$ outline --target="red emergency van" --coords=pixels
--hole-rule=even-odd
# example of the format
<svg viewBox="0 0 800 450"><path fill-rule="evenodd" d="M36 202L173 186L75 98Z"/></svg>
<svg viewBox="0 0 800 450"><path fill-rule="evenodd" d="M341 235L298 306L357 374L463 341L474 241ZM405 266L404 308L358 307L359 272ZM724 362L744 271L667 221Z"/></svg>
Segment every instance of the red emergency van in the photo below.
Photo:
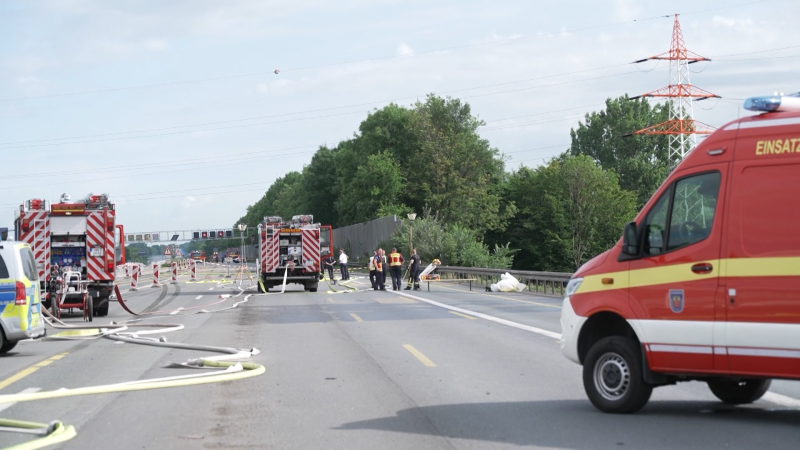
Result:
<svg viewBox="0 0 800 450"><path fill-rule="evenodd" d="M654 387L692 380L705 381L715 396L729 404L751 403L765 394L773 378L800 379L800 195L794 192L794 182L800 183L800 96L751 97L744 107L766 113L731 122L715 131L686 156L643 208L614 247L584 264L569 282L562 309L562 348L566 358L583 365L583 384L590 401L603 412L632 413L645 406Z"/></svg>

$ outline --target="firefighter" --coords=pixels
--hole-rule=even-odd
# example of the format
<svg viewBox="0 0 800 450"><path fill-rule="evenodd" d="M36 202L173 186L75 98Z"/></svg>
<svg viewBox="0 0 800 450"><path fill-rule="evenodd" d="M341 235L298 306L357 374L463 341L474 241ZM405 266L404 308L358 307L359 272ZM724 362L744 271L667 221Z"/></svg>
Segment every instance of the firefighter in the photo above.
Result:
<svg viewBox="0 0 800 450"><path fill-rule="evenodd" d="M392 248L392 250L389 256L389 260L390 272L392 280L392 286L394 291L401 290L402 266L404 262L404 258L402 256L397 250L396 248Z"/></svg>
<svg viewBox="0 0 800 450"><path fill-rule="evenodd" d="M414 290L420 290L420 280L419 276L420 272L420 258L417 253L416 249L412 249L410 260L409 269L409 281L405 289L406 290L411 290L413 282Z"/></svg>
<svg viewBox="0 0 800 450"><path fill-rule="evenodd" d="M334 275L334 270L335 258L331 255L330 254L325 258L323 260L323 264L325 269L327 269L328 275L330 280L335 284Z"/></svg>
<svg viewBox="0 0 800 450"><path fill-rule="evenodd" d="M378 252L374 251L372 256L369 261L369 277L372 288L375 289L376 287L376 275L377 271L375 263L375 258Z"/></svg>
<svg viewBox="0 0 800 450"><path fill-rule="evenodd" d="M384 280L385 282L384 274L385 266L383 262L385 258L381 249L379 249L374 258L374 262L376 269L376 284L374 290L386 291Z"/></svg>
<svg viewBox="0 0 800 450"><path fill-rule="evenodd" d="M389 267L388 262L385 250L384 251L381 247L379 250L381 259L382 274L382 278L384 285L388 277L387 276L388 269Z"/></svg>
<svg viewBox="0 0 800 450"><path fill-rule="evenodd" d="M349 280L349 273L347 264L348 262L348 257L345 253L343 249L340 249L340 254L339 258L341 274L342 275L341 280Z"/></svg>

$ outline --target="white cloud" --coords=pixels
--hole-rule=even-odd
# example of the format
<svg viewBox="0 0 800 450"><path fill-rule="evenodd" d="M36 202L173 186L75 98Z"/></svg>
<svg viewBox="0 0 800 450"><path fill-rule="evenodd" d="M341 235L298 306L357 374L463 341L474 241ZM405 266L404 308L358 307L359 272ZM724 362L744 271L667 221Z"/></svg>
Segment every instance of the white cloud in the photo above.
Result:
<svg viewBox="0 0 800 450"><path fill-rule="evenodd" d="M37 84L41 81L38 77L32 76L23 76L18 78L18 83L21 85L26 85Z"/></svg>
<svg viewBox="0 0 800 450"><path fill-rule="evenodd" d="M161 39L157 39L149 39L145 42L145 46L148 50L159 51L167 50L169 46L166 40Z"/></svg>
<svg viewBox="0 0 800 450"><path fill-rule="evenodd" d="M415 53L413 49L408 45L405 43L401 43L397 48L396 54L399 56L411 55Z"/></svg>
<svg viewBox="0 0 800 450"><path fill-rule="evenodd" d="M753 26L753 21L750 19L744 19L728 18L720 16L714 16L712 20L712 24L716 27L725 27L734 28L738 31L743 31L749 29Z"/></svg>

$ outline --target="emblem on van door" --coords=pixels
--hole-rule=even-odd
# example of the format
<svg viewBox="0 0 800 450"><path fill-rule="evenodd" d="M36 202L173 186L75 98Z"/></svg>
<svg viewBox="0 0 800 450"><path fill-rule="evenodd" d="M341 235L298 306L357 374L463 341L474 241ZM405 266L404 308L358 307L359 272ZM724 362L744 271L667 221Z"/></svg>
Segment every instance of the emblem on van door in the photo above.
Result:
<svg viewBox="0 0 800 450"><path fill-rule="evenodd" d="M670 290L668 300L671 311L675 313L681 313L684 308L684 290Z"/></svg>

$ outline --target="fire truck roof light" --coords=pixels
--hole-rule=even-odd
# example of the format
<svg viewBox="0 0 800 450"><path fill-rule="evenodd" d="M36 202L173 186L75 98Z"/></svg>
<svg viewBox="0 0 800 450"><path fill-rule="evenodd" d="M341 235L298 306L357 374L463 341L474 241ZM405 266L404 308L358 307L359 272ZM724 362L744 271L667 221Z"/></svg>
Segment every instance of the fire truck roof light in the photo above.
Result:
<svg viewBox="0 0 800 450"><path fill-rule="evenodd" d="M751 111L770 112L779 112L800 111L800 93L791 94L786 96L777 93L770 96L749 97L744 104L744 108Z"/></svg>

